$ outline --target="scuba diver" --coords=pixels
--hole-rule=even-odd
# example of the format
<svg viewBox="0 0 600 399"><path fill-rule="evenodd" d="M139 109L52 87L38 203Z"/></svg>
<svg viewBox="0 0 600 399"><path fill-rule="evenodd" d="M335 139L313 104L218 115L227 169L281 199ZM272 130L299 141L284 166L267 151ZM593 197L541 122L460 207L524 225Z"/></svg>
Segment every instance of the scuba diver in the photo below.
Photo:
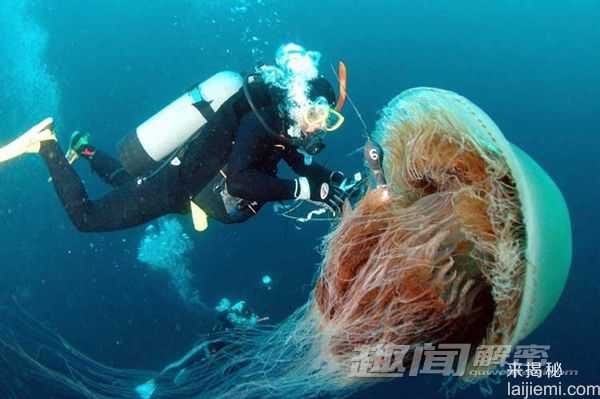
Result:
<svg viewBox="0 0 600 399"><path fill-rule="evenodd" d="M223 298L215 308L217 315L217 320L208 337L189 351L180 359L166 366L156 376L135 388L136 393L140 399L149 399L157 395L173 397L172 387L180 387L188 382L188 378L196 366L206 363L218 361L216 354L225 348L235 346L236 342L227 338L227 333L236 330L238 334L243 331L254 327L259 323L269 320L268 316L261 318L254 313L245 301L239 301L234 304L228 298Z"/></svg>
<svg viewBox="0 0 600 399"><path fill-rule="evenodd" d="M191 213L195 229L206 230L208 217L224 223L240 223L255 215L266 202L295 200L317 203L338 217L354 185L340 171L332 171L313 161L312 157L324 149L323 136L342 127L345 118L340 114L346 98L346 70L342 62L339 71L340 93L337 99L331 84L318 73L319 53L306 50L296 44L287 44L278 50L275 65L259 66L254 73L245 77L233 72L222 72L197 85L138 127L120 143L118 161L91 145L88 135L74 132L66 156L58 143L51 118L46 119L0 150L0 163L27 153L38 153L45 161L57 194L74 226L82 232L98 232L119 230L140 225L167 214L178 213ZM98 199L90 199L81 180L71 165L76 158L86 159L95 173L112 187L112 191ZM299 177L292 179L277 178L279 160L284 160Z"/></svg>

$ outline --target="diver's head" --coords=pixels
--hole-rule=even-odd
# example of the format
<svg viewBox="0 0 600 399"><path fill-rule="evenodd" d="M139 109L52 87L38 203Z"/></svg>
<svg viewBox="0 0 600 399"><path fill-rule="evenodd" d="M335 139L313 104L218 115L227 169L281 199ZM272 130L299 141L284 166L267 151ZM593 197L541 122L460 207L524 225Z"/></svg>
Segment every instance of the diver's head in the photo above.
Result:
<svg viewBox="0 0 600 399"><path fill-rule="evenodd" d="M319 77L308 82L308 100L304 107L300 108L301 117L299 121L300 128L304 134L312 134L337 130L343 122L343 117L335 110L336 100L335 92L328 80L323 77Z"/></svg>
<svg viewBox="0 0 600 399"><path fill-rule="evenodd" d="M335 91L329 81L319 74L318 66L321 56L319 52L309 51L298 45L291 43L278 48L275 66L262 66L261 74L266 82L282 91L281 101L278 101L280 111L286 122L285 134L290 141L310 154L315 153L324 147L322 140L325 133L335 131L343 124L344 118L339 112L341 108L336 102ZM345 91L345 80L340 75L340 94L342 87Z"/></svg>
<svg viewBox="0 0 600 399"><path fill-rule="evenodd" d="M251 327L258 322L258 317L250 308L246 301L241 300L233 304L228 298L223 298L215 308L219 316L219 319L222 324L221 327L225 329Z"/></svg>
<svg viewBox="0 0 600 399"><path fill-rule="evenodd" d="M344 117L340 114L336 108L336 97L335 92L332 86L326 78L321 76L308 82L308 92L307 101L300 107L295 110L296 114L290 118L295 124L287 131L300 136L300 147L309 154L313 155L321 151L325 146L323 141L327 133L335 131L340 128L344 121Z"/></svg>

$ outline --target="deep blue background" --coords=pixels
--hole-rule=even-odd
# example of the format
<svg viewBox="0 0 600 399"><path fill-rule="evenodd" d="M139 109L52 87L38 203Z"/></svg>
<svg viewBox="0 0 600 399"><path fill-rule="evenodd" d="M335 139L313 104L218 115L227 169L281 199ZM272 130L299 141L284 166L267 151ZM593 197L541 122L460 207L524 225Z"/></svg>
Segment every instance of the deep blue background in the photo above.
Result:
<svg viewBox="0 0 600 399"><path fill-rule="evenodd" d="M599 257L597 241L599 186L598 136L600 48L600 4L595 0L547 1L442 1L420 2L373 0L369 1L246 1L250 6L245 14L230 10L231 2L185 0L144 2L62 0L32 2L31 15L48 34L47 67L58 83L62 100L58 117L63 143L73 129L89 129L97 146L112 149L119 138L196 82L223 68L249 72L257 61L268 61L279 44L293 40L323 53L323 71L331 77L329 65L342 58L349 67L351 95L371 127L384 104L402 90L416 86L434 86L454 90L470 98L490 114L511 141L523 148L547 170L564 192L573 216L575 250L572 271L565 293L551 317L525 342L552 345L551 357L580 372L579 382L595 383L600 372L597 349ZM16 294L30 310L93 358L119 367L157 368L187 349L212 322L204 312L183 307L164 276L149 272L134 259L142 228L112 234L82 235L73 229L56 199L40 160L29 158L0 167L0 228L2 232L0 295ZM301 230L267 210L246 225L225 227L215 224L204 234L194 236L193 270L202 299L211 306L222 296L247 299L258 312L279 321L306 300L320 258L316 250L326 225L309 225ZM360 166L359 156L346 156L362 144L358 121L348 112L348 122L343 131L332 135L323 162L349 172ZM424 392L423 396L436 397L437 385L427 389L422 382L403 381L358 395L363 398ZM95 195L105 190L82 164L78 167ZM263 272L274 278L274 290L266 292L258 283ZM0 139L6 140L17 132L0 131ZM250 53L253 46L266 53L264 58ZM503 398L506 387L499 386L496 395Z"/></svg>

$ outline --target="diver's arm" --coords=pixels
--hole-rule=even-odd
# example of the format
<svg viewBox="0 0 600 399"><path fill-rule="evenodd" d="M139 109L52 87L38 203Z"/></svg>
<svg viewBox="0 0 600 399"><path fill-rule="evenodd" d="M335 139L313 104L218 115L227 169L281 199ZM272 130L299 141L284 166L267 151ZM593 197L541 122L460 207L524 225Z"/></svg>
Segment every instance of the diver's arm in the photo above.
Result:
<svg viewBox="0 0 600 399"><path fill-rule="evenodd" d="M331 210L334 215L341 213L345 201L347 197L347 193L340 187L345 178L343 173L339 171L333 171L317 163L305 161L305 156L297 151L295 148L286 148L284 155L284 159L297 174L302 176L295 180L298 184L296 195L296 199L310 200L314 202L322 202Z"/></svg>
<svg viewBox="0 0 600 399"><path fill-rule="evenodd" d="M230 194L251 201L261 202L290 200L296 198L295 194L298 189L296 180L280 179L265 173L255 168L256 164L269 155L269 152L274 150L272 141L258 120L251 113L243 118L236 135L236 140L234 144L228 165L227 188Z"/></svg>
<svg viewBox="0 0 600 399"><path fill-rule="evenodd" d="M329 181L334 172L318 163L313 162L307 163L304 156L298 152L296 148L291 147L286 149L284 155L284 159L294 172L300 176L304 176L312 181L321 182Z"/></svg>
<svg viewBox="0 0 600 399"><path fill-rule="evenodd" d="M258 164L274 150L275 143L253 115L249 115L244 118L236 136L236 140L228 166L227 188L230 194L252 201L262 202L292 200L308 200L322 203L331 209L334 215L340 213L343 206L345 195L336 185L332 185L332 178L336 175L321 167L309 166L305 169L297 165L298 170L314 173L312 179L302 176L293 180L280 179L263 172L252 166Z"/></svg>

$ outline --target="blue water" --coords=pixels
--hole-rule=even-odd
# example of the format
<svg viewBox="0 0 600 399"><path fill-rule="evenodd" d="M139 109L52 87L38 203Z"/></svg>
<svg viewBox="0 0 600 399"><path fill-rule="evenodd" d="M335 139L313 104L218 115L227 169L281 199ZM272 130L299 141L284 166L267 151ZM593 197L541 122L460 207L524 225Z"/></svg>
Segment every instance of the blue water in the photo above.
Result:
<svg viewBox="0 0 600 399"><path fill-rule="evenodd" d="M62 143L75 128L91 130L95 145L111 150L121 137L197 81L223 69L251 72L256 62L270 62L278 45L294 40L323 54L323 71L330 75L329 65L343 59L349 67L349 91L371 128L385 103L407 87L432 86L458 91L488 111L510 140L528 152L550 173L565 195L572 214L575 250L572 270L564 295L552 315L526 342L552 346L551 357L581 372L572 382L599 383L598 345L600 257L597 238L600 183L598 104L600 60L600 4L596 0L463 2L447 1L418 2L380 0L345 2L337 0L284 2L272 0L164 0L152 2L107 0L102 2L9 0L0 5L0 51L3 67L0 73L0 141L5 141L50 113L56 118ZM52 189L42 162L33 156L0 167L0 268L0 299L15 295L23 306L94 359L121 368L159 369L185 351L212 325L205 308L184 305L166 276L148 269L136 259L143 227L116 233L81 235L71 226ZM323 224L306 225L301 230L267 210L243 226L212 225L206 233L191 235L194 248L190 254L193 282L203 303L213 306L222 296L249 301L256 312L279 322L306 301L320 257L316 249L328 227ZM322 161L329 166L351 172L361 164L359 155L348 155L362 144L359 121L349 113L346 127L330 137ZM418 396L439 398L438 385L406 380L382 385L355 396L359 398ZM78 168L94 196L106 190L82 163ZM273 290L266 290L260 282L265 273L273 277ZM505 385L499 385L494 397L505 397ZM476 389L466 392L466 397L481 397Z"/></svg>

